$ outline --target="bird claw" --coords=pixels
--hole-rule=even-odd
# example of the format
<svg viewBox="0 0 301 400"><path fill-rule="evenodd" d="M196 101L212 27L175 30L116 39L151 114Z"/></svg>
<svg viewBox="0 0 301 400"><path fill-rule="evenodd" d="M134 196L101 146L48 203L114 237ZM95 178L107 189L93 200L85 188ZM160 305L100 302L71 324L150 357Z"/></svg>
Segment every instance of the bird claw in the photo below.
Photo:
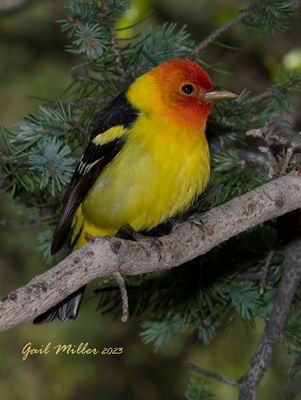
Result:
<svg viewBox="0 0 301 400"><path fill-rule="evenodd" d="M155 248L156 248L159 254L162 246L162 243L159 237L143 235L144 234L134 231L133 228L129 225L127 225L119 230L116 236L123 239L136 241L147 240L151 241L151 246Z"/></svg>
<svg viewBox="0 0 301 400"><path fill-rule="evenodd" d="M138 232L133 232L133 237L135 240L136 241L142 240L147 238L148 237Z"/></svg>
<svg viewBox="0 0 301 400"><path fill-rule="evenodd" d="M204 224L202 220L196 220L194 216L192 216L187 219L187 223L188 221L192 227L196 227L199 228L199 229L204 227Z"/></svg>
<svg viewBox="0 0 301 400"><path fill-rule="evenodd" d="M164 224L164 225L167 229L169 232L167 233L170 233L177 229L177 227L184 221L182 221L179 219L174 217L170 217Z"/></svg>
<svg viewBox="0 0 301 400"><path fill-rule="evenodd" d="M87 242L90 242L95 240L96 238L96 236L94 236L87 232L85 232L84 235Z"/></svg>
<svg viewBox="0 0 301 400"><path fill-rule="evenodd" d="M115 236L122 239L129 240L137 240L135 237L137 233L138 232L135 232L133 228L129 225L126 225L120 228Z"/></svg>

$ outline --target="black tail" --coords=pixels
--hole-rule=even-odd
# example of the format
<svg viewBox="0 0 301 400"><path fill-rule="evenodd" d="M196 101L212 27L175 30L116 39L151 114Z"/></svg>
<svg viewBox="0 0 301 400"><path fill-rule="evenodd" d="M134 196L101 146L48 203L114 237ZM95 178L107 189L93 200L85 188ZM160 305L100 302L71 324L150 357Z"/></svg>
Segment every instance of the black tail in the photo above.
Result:
<svg viewBox="0 0 301 400"><path fill-rule="evenodd" d="M56 305L34 319L34 324L43 324L51 322L56 319L58 319L62 321L66 321L75 320L77 316L80 307L83 294L84 294L85 286L83 286L75 292L70 295L65 299Z"/></svg>

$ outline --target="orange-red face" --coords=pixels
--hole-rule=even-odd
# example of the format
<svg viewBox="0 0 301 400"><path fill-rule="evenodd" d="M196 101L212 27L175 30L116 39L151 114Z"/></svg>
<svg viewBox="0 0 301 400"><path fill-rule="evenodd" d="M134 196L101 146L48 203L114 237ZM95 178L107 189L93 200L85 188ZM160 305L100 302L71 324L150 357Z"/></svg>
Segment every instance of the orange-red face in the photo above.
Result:
<svg viewBox="0 0 301 400"><path fill-rule="evenodd" d="M164 111L175 120L186 123L188 125L202 126L205 123L212 107L212 102L205 100L204 95L213 89L213 84L206 71L195 62L189 60L179 59L175 59L160 65L152 70L152 74L155 78L160 90Z"/></svg>

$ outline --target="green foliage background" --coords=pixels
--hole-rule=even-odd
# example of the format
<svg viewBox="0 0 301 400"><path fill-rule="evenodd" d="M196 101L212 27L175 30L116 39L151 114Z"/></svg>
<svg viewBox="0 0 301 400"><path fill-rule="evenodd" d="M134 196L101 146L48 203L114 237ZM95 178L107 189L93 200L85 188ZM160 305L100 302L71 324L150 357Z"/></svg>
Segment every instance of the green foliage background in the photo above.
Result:
<svg viewBox="0 0 301 400"><path fill-rule="evenodd" d="M18 14L0 19L1 86L0 117L5 127L1 136L2 167L6 174L6 188L15 200L2 193L1 276L1 293L5 294L49 266L49 243L61 196L82 148L88 140L88 133L95 115L100 108L128 84L137 74L169 58L190 56L197 42L249 4L235 1L198 2L191 0L184 2L170 1L149 3L135 0L129 13L120 1L107 0L105 11L101 7L101 2L70 1L70 10L65 10L59 2L47 2L35 5ZM276 224L270 223L238 237L190 264L164 274L153 274L145 278L128 279L131 317L128 325L119 322L119 293L115 290L100 291L96 297L92 289L113 285L110 281L94 282L78 319L74 324L54 324L41 327L27 325L0 336L0 392L12 399L33 399L37 398L74 399L84 397L111 399L126 397L136 399L182 399L185 393L186 399L233 398L235 390L215 383L208 387L201 381L189 381L191 374L185 366L187 360L229 376L238 377L244 372L262 329L261 319L269 316L272 301L281 272L281 254ZM209 125L214 152L213 163L214 172L208 189L195 206L195 210L206 210L254 187L268 179L267 175L241 165L234 143L243 142L243 131L260 125L281 110L289 110L298 127L300 121L295 100L288 102L300 87L300 75L297 70L279 69L288 53L295 52L300 32L300 18L292 19L293 12L286 1L275 0L276 12L267 9L269 1L252 2L252 17L242 26L233 28L197 58L208 70L218 84L244 92L234 104L217 106ZM100 348L110 346L124 347L124 355L115 357L49 356L33 357L25 362L21 362L21 349L28 341L37 346L48 344L89 342L91 346ZM277 399L289 360L284 351L284 344L292 350L300 348L300 314L293 312L283 342L265 380L261 393L261 399ZM239 274L248 269L260 271L270 250L273 254L268 286L262 295L258 283L242 280ZM116 20L119 27L135 24L130 30L120 30L125 75L115 67L115 55L111 44L112 27ZM252 95L262 91L274 82L279 90L275 97L259 104L251 104ZM146 14L151 5L156 11L136 26L137 20ZM95 311L97 304L104 310L114 309L107 316ZM68 16L61 22L65 37L53 21ZM27 112L33 112L24 120L15 124ZM279 36L289 25L291 30ZM63 53L67 43L69 53Z"/></svg>

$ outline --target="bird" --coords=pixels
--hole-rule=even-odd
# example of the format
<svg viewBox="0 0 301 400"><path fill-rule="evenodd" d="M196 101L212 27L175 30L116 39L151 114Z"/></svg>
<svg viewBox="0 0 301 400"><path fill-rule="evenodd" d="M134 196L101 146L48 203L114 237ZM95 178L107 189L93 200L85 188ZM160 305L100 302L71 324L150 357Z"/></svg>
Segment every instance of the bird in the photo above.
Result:
<svg viewBox="0 0 301 400"><path fill-rule="evenodd" d="M207 72L197 62L187 59L172 59L156 66L138 77L104 109L96 119L90 134L90 140L78 164L62 202L62 209L54 233L51 250L52 254L57 253L71 237L71 249L77 249L86 245L91 237L116 235L124 227L129 227L136 232L147 231L190 207L197 197L204 191L210 177L210 159L209 148L205 133L207 120L212 108L214 101L234 99L238 96L234 92L216 87ZM85 287L82 287L57 305L35 318L34 324L42 324L55 320L68 321L76 319Z"/></svg>

